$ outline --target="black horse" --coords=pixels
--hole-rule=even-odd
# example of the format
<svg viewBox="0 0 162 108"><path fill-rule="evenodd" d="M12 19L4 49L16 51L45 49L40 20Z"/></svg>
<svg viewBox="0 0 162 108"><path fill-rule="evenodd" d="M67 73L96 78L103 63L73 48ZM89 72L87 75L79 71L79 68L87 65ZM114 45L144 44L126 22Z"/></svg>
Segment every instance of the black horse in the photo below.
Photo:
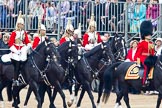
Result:
<svg viewBox="0 0 162 108"><path fill-rule="evenodd" d="M102 42L102 43L94 48L90 51L84 54L83 55L81 59L79 60L75 69L75 76L78 82L82 85L82 89L79 100L78 99L77 107L80 107L81 101L84 95L84 94L86 90L88 94L92 103L92 107L95 108L96 108L96 106L94 102L94 98L91 91L91 86L90 86L93 79L98 77L99 71L95 71L100 69L99 68L99 66L98 68L101 59L105 59L106 61L110 60L110 62L114 62L115 61L114 58L113 53L112 55L111 49L109 44L105 43Z"/></svg>
<svg viewBox="0 0 162 108"><path fill-rule="evenodd" d="M53 44L54 43L49 43L49 40L46 40L37 47L36 50L33 51L32 54L29 55L28 59L24 65L21 70L21 75L22 75L24 80L26 84L29 84L33 90L35 95L38 102L38 108L41 108L41 100L38 91L39 90L38 85L39 85L38 83L40 82L43 70L47 67L47 63L46 59L49 57L51 59L59 59L60 56L55 47ZM12 105L16 108L19 108L18 105L20 102L20 100L19 93L22 88L26 86L27 85L21 85L23 86L13 87L13 95L14 101ZM13 73L13 70L12 65L8 65L8 70L4 71L2 71L2 75L9 74L10 74L9 71ZM12 78L9 78L10 82L13 79L13 76L11 76ZM2 66L2 68L6 66L7 65ZM1 85L3 85L2 82ZM12 73L11 75L13 75Z"/></svg>
<svg viewBox="0 0 162 108"><path fill-rule="evenodd" d="M61 57L59 63L61 63L61 68L60 65L58 67L58 63L53 61L49 66L50 68L47 69L45 73L46 73L48 80L49 78L50 87L47 83L47 86L45 83L41 83L39 89L40 89L40 93L39 91L41 98L41 104L43 104L45 93L47 91L50 101L50 108L55 108L55 105L54 107L53 102L55 99L57 92L59 92L63 100L63 104L64 108L66 108L65 97L64 93L62 92L61 85L63 82L67 81L67 83L70 83L70 81L69 81L74 75L73 69L75 66L77 62L78 58L78 48L77 44L73 41L69 41L65 42L60 46L58 48L59 53ZM30 95L32 91L31 88L29 88L26 100L25 101L24 106L26 106L29 99ZM51 90L50 86L53 86L54 88L53 96L51 98ZM72 94L72 85L70 84L69 89L71 96ZM54 75L50 75L53 74L55 74ZM52 79L51 78L51 76L52 76Z"/></svg>
<svg viewBox="0 0 162 108"><path fill-rule="evenodd" d="M106 102L110 94L111 89L112 85L113 76L118 79L118 84L120 85L120 89L118 93L117 92L117 96L116 105L119 106L121 104L120 101L124 95L124 100L126 104L127 108L131 108L129 103L128 92L128 87L131 86L138 90L157 90L159 93L156 108L160 108L160 105L162 97L162 83L161 85L162 79L161 80L162 74L162 72L161 74L162 68L162 56L161 54L158 58L158 60L156 56L150 56L146 59L149 60L145 63L147 64L151 67L154 67L153 74L153 78L154 79L150 80L150 85L145 87L142 87L142 82L140 78L135 80L125 80L125 77L126 73L130 66L131 66L136 63L132 62L124 62L118 66L116 72L115 70L115 74L112 73L113 70L114 72L114 67L112 67L108 68L105 72L104 78L105 84L105 93L103 97L103 101ZM138 68L137 66L136 68Z"/></svg>
<svg viewBox="0 0 162 108"><path fill-rule="evenodd" d="M126 43L123 37L125 37L121 34L119 34L115 33L115 35L112 39L110 43L112 51L114 55L116 62L118 61L122 61L125 60L126 54L127 54L127 50Z"/></svg>
<svg viewBox="0 0 162 108"><path fill-rule="evenodd" d="M124 60L127 53L126 47L125 45L125 41L122 35L117 34L116 33L114 37L111 38L113 39L109 41L111 42L107 42L110 44L112 51L112 52L113 53L116 63L117 61L116 66L120 64L121 63L120 61ZM106 69L110 66L107 60L106 62L104 59L102 59L99 64L100 71L99 74L98 79L99 77L99 81L98 94L97 104L99 107L101 97L102 95L104 82L103 81L103 75Z"/></svg>

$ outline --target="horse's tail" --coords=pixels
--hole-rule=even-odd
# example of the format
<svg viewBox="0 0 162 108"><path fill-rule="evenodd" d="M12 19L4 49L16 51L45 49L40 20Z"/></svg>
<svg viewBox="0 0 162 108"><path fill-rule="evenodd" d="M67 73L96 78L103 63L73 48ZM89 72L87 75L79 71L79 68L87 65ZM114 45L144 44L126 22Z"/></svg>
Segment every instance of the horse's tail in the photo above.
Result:
<svg viewBox="0 0 162 108"><path fill-rule="evenodd" d="M104 73L103 80L104 78L104 94L102 100L105 104L107 102L110 95L111 89L112 91L113 79L113 72L114 72L116 67L122 63L123 62L118 62L113 64L109 67L108 67Z"/></svg>
<svg viewBox="0 0 162 108"><path fill-rule="evenodd" d="M12 81L11 83L9 82L10 83L7 87L7 91L8 101L12 101Z"/></svg>

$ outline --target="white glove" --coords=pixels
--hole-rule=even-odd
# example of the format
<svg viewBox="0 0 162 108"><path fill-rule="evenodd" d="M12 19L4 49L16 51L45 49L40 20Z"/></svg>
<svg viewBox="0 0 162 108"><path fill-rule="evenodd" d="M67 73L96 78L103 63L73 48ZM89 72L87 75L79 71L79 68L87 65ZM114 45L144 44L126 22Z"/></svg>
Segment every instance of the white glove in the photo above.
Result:
<svg viewBox="0 0 162 108"><path fill-rule="evenodd" d="M32 48L32 44L30 43L28 43L27 46L28 49Z"/></svg>

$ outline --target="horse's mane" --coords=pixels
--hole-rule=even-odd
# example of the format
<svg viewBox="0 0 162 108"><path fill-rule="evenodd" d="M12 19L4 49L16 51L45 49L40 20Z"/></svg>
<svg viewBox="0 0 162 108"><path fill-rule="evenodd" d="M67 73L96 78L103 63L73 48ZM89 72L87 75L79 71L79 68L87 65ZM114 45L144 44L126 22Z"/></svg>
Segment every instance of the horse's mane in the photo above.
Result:
<svg viewBox="0 0 162 108"><path fill-rule="evenodd" d="M89 57L93 55L99 50L101 49L101 45L99 45L93 48L93 49L83 55L86 57Z"/></svg>
<svg viewBox="0 0 162 108"><path fill-rule="evenodd" d="M42 47L44 44L45 46L45 41L44 41L38 45L35 50L35 51L39 51Z"/></svg>
<svg viewBox="0 0 162 108"><path fill-rule="evenodd" d="M64 49L68 44L69 46L70 41L67 41L63 43L58 47L59 52L60 51L62 50L60 49Z"/></svg>
<svg viewBox="0 0 162 108"><path fill-rule="evenodd" d="M78 45L73 41L67 41L63 43L58 47L58 49L61 54L62 50L63 52L66 47L67 45L68 47L70 42L73 44Z"/></svg>

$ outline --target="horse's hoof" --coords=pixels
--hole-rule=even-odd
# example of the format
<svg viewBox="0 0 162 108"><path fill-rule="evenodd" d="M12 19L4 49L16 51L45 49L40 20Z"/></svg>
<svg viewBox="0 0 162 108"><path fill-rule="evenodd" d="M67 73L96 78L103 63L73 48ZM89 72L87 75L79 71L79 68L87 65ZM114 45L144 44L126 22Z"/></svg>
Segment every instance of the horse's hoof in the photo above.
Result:
<svg viewBox="0 0 162 108"><path fill-rule="evenodd" d="M73 103L68 101L67 103L68 107L71 107Z"/></svg>
<svg viewBox="0 0 162 108"><path fill-rule="evenodd" d="M97 103L97 108L101 108L100 103Z"/></svg>
<svg viewBox="0 0 162 108"><path fill-rule="evenodd" d="M120 104L118 108L122 108L122 106Z"/></svg>
<svg viewBox="0 0 162 108"><path fill-rule="evenodd" d="M119 103L116 103L114 108L118 108L119 107Z"/></svg>
<svg viewBox="0 0 162 108"><path fill-rule="evenodd" d="M27 108L26 104L23 108Z"/></svg>
<svg viewBox="0 0 162 108"><path fill-rule="evenodd" d="M4 101L0 101L1 106L0 104L1 107L0 108L5 108L5 104Z"/></svg>

